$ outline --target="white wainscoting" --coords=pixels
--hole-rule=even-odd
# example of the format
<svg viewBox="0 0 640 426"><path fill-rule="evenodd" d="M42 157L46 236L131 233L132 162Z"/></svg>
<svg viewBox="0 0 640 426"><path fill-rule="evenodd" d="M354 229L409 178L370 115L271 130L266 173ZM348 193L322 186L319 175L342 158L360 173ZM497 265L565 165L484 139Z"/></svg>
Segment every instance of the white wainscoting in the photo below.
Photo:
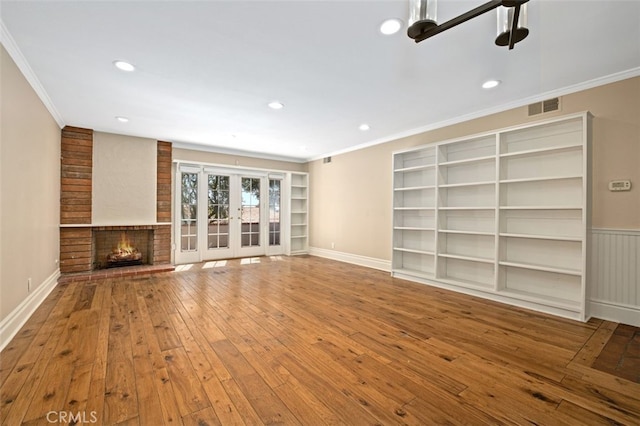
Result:
<svg viewBox="0 0 640 426"><path fill-rule="evenodd" d="M594 317L623 323L640 327L640 230L596 229L592 229L592 246L589 294L589 314Z"/></svg>

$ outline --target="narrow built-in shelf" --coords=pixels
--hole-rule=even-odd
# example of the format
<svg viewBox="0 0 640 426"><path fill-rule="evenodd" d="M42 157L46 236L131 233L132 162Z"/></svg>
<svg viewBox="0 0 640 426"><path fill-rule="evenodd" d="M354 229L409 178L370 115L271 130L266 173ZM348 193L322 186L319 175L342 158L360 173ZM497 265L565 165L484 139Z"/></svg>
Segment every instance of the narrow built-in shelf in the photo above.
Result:
<svg viewBox="0 0 640 426"><path fill-rule="evenodd" d="M551 240L562 241L579 242L583 241L581 237L561 236L544 235L526 234L504 233L500 233L499 236L502 237L517 238L532 239Z"/></svg>
<svg viewBox="0 0 640 426"><path fill-rule="evenodd" d="M495 210L495 207L491 206L491 207L486 206L482 206L474 207L467 206L463 207L440 207L437 209L442 210L458 210L462 211L467 210Z"/></svg>
<svg viewBox="0 0 640 426"><path fill-rule="evenodd" d="M561 274L570 275L581 276L583 271L576 269L561 268L544 265L525 263L519 262L501 261L498 263L502 266L516 267L517 268L535 270L539 271L557 273Z"/></svg>
<svg viewBox="0 0 640 426"><path fill-rule="evenodd" d="M514 183L546 181L555 180L581 179L583 176L575 175L571 175L569 176L558 176L538 177L528 178L508 179L500 180L499 183L504 184Z"/></svg>
<svg viewBox="0 0 640 426"><path fill-rule="evenodd" d="M414 253L419 254L430 255L432 256L436 254L432 251L422 250L416 249L412 249L400 247L394 247L393 249L394 251L403 252Z"/></svg>
<svg viewBox="0 0 640 426"><path fill-rule="evenodd" d="M473 231L457 230L439 229L438 232L444 233L455 234L472 235L491 236L495 236L495 233L493 232Z"/></svg>
<svg viewBox="0 0 640 426"><path fill-rule="evenodd" d="M436 166L435 164L431 164L427 165L422 165L396 169L393 171L397 173L402 172L407 172L418 171L433 168L437 167Z"/></svg>
<svg viewBox="0 0 640 426"><path fill-rule="evenodd" d="M537 154L542 154L555 152L570 151L580 149L582 148L582 144L573 144L559 147L555 147L535 149L529 150L519 151L508 153L504 153L500 154L501 158L509 157L511 158L521 156L531 156Z"/></svg>
<svg viewBox="0 0 640 426"><path fill-rule="evenodd" d="M471 256L462 255L445 253L438 253L438 256L441 257L462 260L476 262L492 264L495 263L495 260L491 258L483 258Z"/></svg>
<svg viewBox="0 0 640 426"><path fill-rule="evenodd" d="M474 281L451 277L445 276L440 276L442 277L437 277L437 281L447 284L456 286L460 286L468 288L475 288L480 290L485 291L492 288L492 284Z"/></svg>
<svg viewBox="0 0 640 426"><path fill-rule="evenodd" d="M308 253L308 219L309 213L308 209L309 197L309 177L307 173L300 173L292 172L289 176L289 188L290 192L289 205L289 239L286 249L288 255L295 255Z"/></svg>
<svg viewBox="0 0 640 426"><path fill-rule="evenodd" d="M392 229L396 230L400 230L419 231L435 231L435 228L433 227L395 227Z"/></svg>
<svg viewBox="0 0 640 426"><path fill-rule="evenodd" d="M451 188L462 187L483 186L491 186L495 185L495 181L483 181L479 182L469 182L465 183L445 184L439 185L439 188Z"/></svg>
<svg viewBox="0 0 640 426"><path fill-rule="evenodd" d="M392 272L394 274L402 274L409 275L413 277L421 278L426 279L434 279L435 277L434 273L427 272L414 269L404 268L399 268L397 269L393 269Z"/></svg>
<svg viewBox="0 0 640 426"><path fill-rule="evenodd" d="M435 189L435 186L433 185L429 185L431 186L420 186L410 187L398 188L394 188L394 191L411 191L426 190Z"/></svg>
<svg viewBox="0 0 640 426"><path fill-rule="evenodd" d="M578 206L561 206L555 205L557 206L500 206L499 209L504 210L582 210L582 207Z"/></svg>
<svg viewBox="0 0 640 426"><path fill-rule="evenodd" d="M483 162L494 160L495 160L496 156L494 155L490 155L492 156L485 156L481 157L471 158L460 160L442 162L437 165L441 166L450 166L466 164L474 163Z"/></svg>
<svg viewBox="0 0 640 426"><path fill-rule="evenodd" d="M544 304L544 305L576 312L580 312L582 308L581 307L580 302L573 300L541 295L538 294L510 289L500 289L497 294L509 297L513 297L522 300L537 303Z"/></svg>
<svg viewBox="0 0 640 426"><path fill-rule="evenodd" d="M419 207L415 206L417 207L394 207L394 210L402 211L406 211L425 210L435 210L435 207Z"/></svg>

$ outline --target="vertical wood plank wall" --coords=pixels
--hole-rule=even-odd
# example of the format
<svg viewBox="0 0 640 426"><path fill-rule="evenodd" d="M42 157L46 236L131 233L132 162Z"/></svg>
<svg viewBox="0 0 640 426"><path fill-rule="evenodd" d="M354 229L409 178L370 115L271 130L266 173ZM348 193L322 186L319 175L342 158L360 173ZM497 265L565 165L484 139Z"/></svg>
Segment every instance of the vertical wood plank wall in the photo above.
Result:
<svg viewBox="0 0 640 426"><path fill-rule="evenodd" d="M157 223L170 223L172 211L171 206L172 172L171 174L172 158L172 144L169 142L157 141ZM171 260L171 224L167 225L158 225L154 232L154 264L168 264Z"/></svg>
<svg viewBox="0 0 640 426"><path fill-rule="evenodd" d="M93 130L67 126L62 129L61 136L61 180L60 203L60 224L90 224L92 220L92 200ZM60 269L62 273L77 272L91 270L91 247L92 241L90 228L60 228Z"/></svg>
<svg viewBox="0 0 640 426"><path fill-rule="evenodd" d="M76 128L67 126L62 129L61 144L61 185L60 218L61 224L90 224L92 219L92 171L93 131L89 129Z"/></svg>
<svg viewBox="0 0 640 426"><path fill-rule="evenodd" d="M158 141L157 146L157 222L161 223L166 222L166 223L171 222L171 184L172 178L171 174L172 154L172 144L169 142Z"/></svg>

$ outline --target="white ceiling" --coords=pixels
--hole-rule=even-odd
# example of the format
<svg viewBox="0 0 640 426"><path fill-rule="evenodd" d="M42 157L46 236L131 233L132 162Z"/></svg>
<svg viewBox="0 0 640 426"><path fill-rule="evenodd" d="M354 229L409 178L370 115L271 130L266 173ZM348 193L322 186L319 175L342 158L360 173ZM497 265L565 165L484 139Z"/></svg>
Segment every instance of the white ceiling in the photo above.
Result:
<svg viewBox="0 0 640 426"><path fill-rule="evenodd" d="M381 21L393 17L408 21L408 0L334 1L4 1L0 2L3 42L61 125L72 125L107 132L172 141L225 152L244 151L267 158L312 159L387 140L634 75L640 75L640 0L567 1L532 0L528 3L530 36L511 50L495 46L496 12L486 14L416 45L403 31L388 37L378 32ZM439 0L438 21L443 22L478 5L484 1ZM112 63L124 59L138 67L132 74L117 70ZM482 90L481 83L488 79L499 79L503 83L494 90ZM279 99L286 107L278 111L267 108L267 102ZM367 122L372 128L364 133L357 128ZM129 117L129 123L117 122L116 115Z"/></svg>

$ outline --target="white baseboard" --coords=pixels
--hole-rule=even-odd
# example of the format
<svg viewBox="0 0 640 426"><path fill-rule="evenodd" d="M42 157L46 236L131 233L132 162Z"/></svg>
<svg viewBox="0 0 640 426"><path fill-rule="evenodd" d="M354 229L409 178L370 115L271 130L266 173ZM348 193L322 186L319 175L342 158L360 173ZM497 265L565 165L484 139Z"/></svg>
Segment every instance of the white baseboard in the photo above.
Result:
<svg viewBox="0 0 640 426"><path fill-rule="evenodd" d="M58 269L50 276L21 302L11 313L0 322L0 351L4 349L36 310L56 286L61 271Z"/></svg>
<svg viewBox="0 0 640 426"><path fill-rule="evenodd" d="M610 302L597 300L589 300L589 312L590 316L610 321L631 325L636 327L640 327L640 307L634 306L614 304Z"/></svg>
<svg viewBox="0 0 640 426"><path fill-rule="evenodd" d="M371 268L389 272L391 271L391 263L390 261L374 258L342 252L314 247L310 247L309 250L310 255L321 257Z"/></svg>

